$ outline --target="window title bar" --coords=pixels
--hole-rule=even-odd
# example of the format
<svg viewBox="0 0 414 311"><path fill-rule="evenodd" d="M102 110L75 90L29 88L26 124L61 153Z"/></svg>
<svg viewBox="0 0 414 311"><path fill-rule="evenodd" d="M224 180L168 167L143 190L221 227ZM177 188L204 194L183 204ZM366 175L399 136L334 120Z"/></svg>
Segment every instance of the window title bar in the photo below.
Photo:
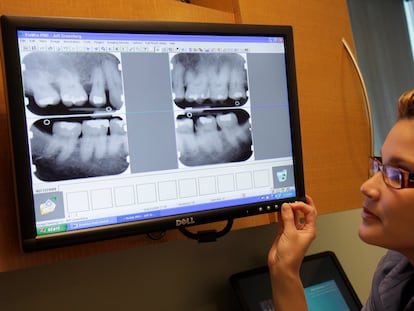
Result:
<svg viewBox="0 0 414 311"><path fill-rule="evenodd" d="M171 41L194 42L247 42L270 43L283 43L285 39L281 36L256 36L234 35L202 35L180 34L145 34L123 33L111 33L89 32L66 32L44 31L20 30L17 33L19 39L39 39L74 40L115 40L120 41L124 40L135 41Z"/></svg>

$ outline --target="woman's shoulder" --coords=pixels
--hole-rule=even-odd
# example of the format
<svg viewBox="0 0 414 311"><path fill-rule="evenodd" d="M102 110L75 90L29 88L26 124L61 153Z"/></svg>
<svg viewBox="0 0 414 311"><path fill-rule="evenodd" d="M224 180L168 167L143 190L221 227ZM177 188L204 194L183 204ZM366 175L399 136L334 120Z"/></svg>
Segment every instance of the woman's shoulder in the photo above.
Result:
<svg viewBox="0 0 414 311"><path fill-rule="evenodd" d="M376 310L412 310L412 283L414 275L414 268L406 256L394 251L389 251L381 258L374 275L370 296L362 311Z"/></svg>
<svg viewBox="0 0 414 311"><path fill-rule="evenodd" d="M414 269L414 268L406 257L400 253L395 251L389 250L381 259L378 264L376 272L377 277L381 279L393 271L393 274L401 272L401 270L405 271Z"/></svg>
<svg viewBox="0 0 414 311"><path fill-rule="evenodd" d="M394 262L400 262L401 260L405 261L409 261L408 260L405 256L398 252L391 250L390 250L386 252L386 253L381 259L379 263L379 264L383 263Z"/></svg>

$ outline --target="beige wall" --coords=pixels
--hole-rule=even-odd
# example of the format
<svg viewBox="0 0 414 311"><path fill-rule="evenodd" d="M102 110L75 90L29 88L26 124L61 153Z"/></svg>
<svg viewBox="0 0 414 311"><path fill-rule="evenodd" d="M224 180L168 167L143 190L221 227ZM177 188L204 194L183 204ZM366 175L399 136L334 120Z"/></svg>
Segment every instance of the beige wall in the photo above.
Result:
<svg viewBox="0 0 414 311"><path fill-rule="evenodd" d="M326 250L331 250L335 252L349 278L362 302L365 302L369 294L372 277L378 261L380 257L384 255L386 250L381 248L368 245L362 242L359 238L357 232L360 221L360 209L353 210L329 214L320 216L318 220L318 236L309 250L309 253L314 253Z"/></svg>
<svg viewBox="0 0 414 311"><path fill-rule="evenodd" d="M273 224L260 227L235 231L222 238L218 242L209 244L199 244L191 240L181 240L95 256L22 270L0 273L0 310L51 310L59 307L59 310L121 310L188 311L224 311L239 310L228 282L228 278L231 274L265 264L266 254L275 234L277 224ZM358 238L356 232L359 221L360 209L323 215L318 218L318 236L308 253L331 250L336 253L362 301L365 301L369 291L372 274L377 262L384 250L363 244Z"/></svg>

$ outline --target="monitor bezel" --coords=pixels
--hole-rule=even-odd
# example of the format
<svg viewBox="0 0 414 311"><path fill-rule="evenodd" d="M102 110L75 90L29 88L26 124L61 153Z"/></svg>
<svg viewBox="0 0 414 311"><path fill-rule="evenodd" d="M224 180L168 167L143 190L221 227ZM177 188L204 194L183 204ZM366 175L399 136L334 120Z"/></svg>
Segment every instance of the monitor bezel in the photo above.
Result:
<svg viewBox="0 0 414 311"><path fill-rule="evenodd" d="M8 16L3 15L1 19L1 24L3 55L3 66L6 94L6 102L9 124L12 157L18 220L21 244L24 251L32 251L134 235L169 230L177 227L176 219L191 219L191 225L207 223L273 212L277 211L283 202L306 201L305 194L299 110L294 52L293 29L288 25L258 25L180 22L152 21L141 21L85 18ZM31 175L25 116L25 106L23 100L23 87L21 81L20 65L17 30L38 30L72 31L77 32L88 31L113 33L122 32L145 34L156 34L221 35L283 36L286 47L285 59L286 63L292 146L293 165L295 177L296 197L288 199L276 200L170 216L145 220L132 223L93 228L75 232L38 237L36 229L33 197L31 181ZM269 205L271 208L262 208Z"/></svg>

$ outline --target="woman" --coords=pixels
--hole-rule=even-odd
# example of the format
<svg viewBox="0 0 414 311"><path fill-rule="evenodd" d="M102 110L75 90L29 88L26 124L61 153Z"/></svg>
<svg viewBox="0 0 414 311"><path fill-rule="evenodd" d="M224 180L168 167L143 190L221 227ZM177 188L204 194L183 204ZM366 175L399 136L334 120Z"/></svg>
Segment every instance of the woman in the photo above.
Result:
<svg viewBox="0 0 414 311"><path fill-rule="evenodd" d="M414 172L414 147L414 90L402 94L398 103L398 120L389 133L381 149L382 157L372 157L371 162L371 177L363 183L360 189L365 198L362 208L362 221L359 228L359 236L366 243L389 249L386 255L381 259L374 276L371 293L363 309L364 311L379 310L414 310ZM291 204L283 204L281 211L279 232L269 252L268 261L272 284L274 306L277 311L286 311L307 310L303 287L300 279L299 270L303 258L310 244L316 236L316 208L311 198L307 197L307 203L300 202ZM304 221L299 221L299 214L303 215Z"/></svg>

